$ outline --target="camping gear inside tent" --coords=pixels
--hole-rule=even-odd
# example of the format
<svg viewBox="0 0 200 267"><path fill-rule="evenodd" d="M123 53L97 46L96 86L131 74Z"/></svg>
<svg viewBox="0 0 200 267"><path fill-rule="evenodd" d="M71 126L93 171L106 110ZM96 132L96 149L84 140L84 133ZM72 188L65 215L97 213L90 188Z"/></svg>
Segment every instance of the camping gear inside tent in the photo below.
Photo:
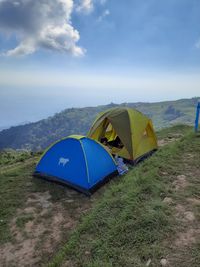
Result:
<svg viewBox="0 0 200 267"><path fill-rule="evenodd" d="M134 109L123 107L119 107L117 108L113 108L99 114L93 124L87 136L102 143L109 147L112 154L117 155L133 162L137 162L142 158L150 154L157 149L157 139L153 127L152 121L146 116L140 112Z"/></svg>
<svg viewBox="0 0 200 267"><path fill-rule="evenodd" d="M195 125L195 131L197 132L198 131L199 123L200 109L200 99L197 104L196 114Z"/></svg>
<svg viewBox="0 0 200 267"><path fill-rule="evenodd" d="M111 154L109 154L103 146L94 140L83 136L69 136L69 137L62 139L54 144L44 153L36 167L34 174L36 176L42 177L51 180L63 183L75 188L80 191L89 194L95 190L99 185L103 183L110 178L118 173L117 170L116 164Z"/></svg>
<svg viewBox="0 0 200 267"><path fill-rule="evenodd" d="M122 175L128 172L128 166L124 163L123 158L119 157L116 155L115 156L115 161L117 165L117 168L119 175Z"/></svg>

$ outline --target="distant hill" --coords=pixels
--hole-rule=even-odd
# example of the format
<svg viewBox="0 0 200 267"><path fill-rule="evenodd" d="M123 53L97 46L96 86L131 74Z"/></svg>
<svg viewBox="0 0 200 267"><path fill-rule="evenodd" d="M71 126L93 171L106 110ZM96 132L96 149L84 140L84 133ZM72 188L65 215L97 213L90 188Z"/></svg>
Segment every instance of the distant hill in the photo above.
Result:
<svg viewBox="0 0 200 267"><path fill-rule="evenodd" d="M8 128L3 126L1 127L0 125L0 131L1 131L6 128Z"/></svg>
<svg viewBox="0 0 200 267"><path fill-rule="evenodd" d="M22 149L41 150L45 148L53 142L63 137L73 134L86 134L90 127L92 122L98 113L109 108L120 106L126 106L135 108L150 117L153 121L155 128L157 129L176 124L193 124L195 117L195 106L199 98L194 98L190 99L183 99L175 101L169 101L153 103L123 103L119 105L111 103L112 104L94 107L74 108L67 109L48 118L37 122L9 128L0 132L0 149L10 148L17 149Z"/></svg>
<svg viewBox="0 0 200 267"><path fill-rule="evenodd" d="M25 125L31 123L28 121L23 121L23 122L15 124L16 125L6 125L0 126L0 132L6 129L10 129L8 128L12 127Z"/></svg>
<svg viewBox="0 0 200 267"><path fill-rule="evenodd" d="M8 129L12 126L11 125L9 126L0 126L0 131L5 130L3 129Z"/></svg>

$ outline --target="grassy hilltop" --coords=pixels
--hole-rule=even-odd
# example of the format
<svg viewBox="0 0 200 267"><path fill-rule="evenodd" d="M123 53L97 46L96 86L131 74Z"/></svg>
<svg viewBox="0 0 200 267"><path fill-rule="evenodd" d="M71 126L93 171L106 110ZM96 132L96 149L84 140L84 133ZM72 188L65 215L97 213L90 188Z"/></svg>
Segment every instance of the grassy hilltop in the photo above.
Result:
<svg viewBox="0 0 200 267"><path fill-rule="evenodd" d="M158 129L176 124L194 124L195 116L195 109L198 98L193 98L191 99L184 99L175 101L171 101L155 103L124 103L120 105L112 104L97 107L75 108L67 109L53 116L35 123L30 123L25 125L13 127L9 129L0 132L0 149L9 148L19 149L20 148L25 148L33 150L42 150L57 140L71 134L86 134L97 114L102 111L112 107L122 106L126 106L135 108L147 115L153 120L155 128Z"/></svg>
<svg viewBox="0 0 200 267"><path fill-rule="evenodd" d="M160 260L168 262L166 266L198 267L200 260L200 163L199 159L200 151L200 135L195 135L192 128L185 126L174 126L158 132L160 148L154 155L134 168L130 167L130 172L126 176L117 177L103 187L90 198L78 193L63 186L36 179L31 176L39 156L35 154L21 154L12 156L12 152L2 152L0 156L0 201L1 205L0 214L0 261L3 266L54 266L91 267L132 266L136 267L149 266L160 267Z"/></svg>

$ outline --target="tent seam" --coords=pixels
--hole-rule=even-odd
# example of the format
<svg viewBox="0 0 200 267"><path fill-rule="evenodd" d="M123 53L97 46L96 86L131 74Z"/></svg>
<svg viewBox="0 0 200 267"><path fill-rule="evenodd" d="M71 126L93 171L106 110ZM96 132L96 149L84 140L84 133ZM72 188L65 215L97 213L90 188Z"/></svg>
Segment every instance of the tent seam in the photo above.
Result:
<svg viewBox="0 0 200 267"><path fill-rule="evenodd" d="M89 171L87 159L83 144L82 144L81 140L77 140L80 142L81 146L84 156L86 169L87 175L88 185L90 185L90 180Z"/></svg>

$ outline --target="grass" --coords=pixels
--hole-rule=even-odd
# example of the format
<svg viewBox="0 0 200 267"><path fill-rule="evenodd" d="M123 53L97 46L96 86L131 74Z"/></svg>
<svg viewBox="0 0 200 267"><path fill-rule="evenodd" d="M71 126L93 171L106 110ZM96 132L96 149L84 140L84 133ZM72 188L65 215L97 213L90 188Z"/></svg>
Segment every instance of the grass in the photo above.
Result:
<svg viewBox="0 0 200 267"><path fill-rule="evenodd" d="M149 258L153 262L151 266L159 266L159 262L163 254L162 242L170 236L173 236L175 230L177 230L175 226L176 221L173 215L173 209L163 202L164 196L173 196L172 187L172 182L176 176L182 174L183 168L183 156L187 153L191 153L196 151L196 157L200 152L200 139L191 132L179 141L162 148L150 158L129 172L130 173L117 181L113 181L93 210L88 216L84 217L81 223L62 250L52 259L48 266L59 266L68 259L72 262L72 266L83 266L87 267L104 266L144 266ZM188 132L188 127L181 126L177 126L171 129L166 129L161 132L160 136L165 137L169 134L179 132L183 133ZM194 186L192 190L196 190Z"/></svg>
<svg viewBox="0 0 200 267"><path fill-rule="evenodd" d="M162 148L150 158L135 167L131 167L127 175L114 179L97 193L98 197L94 196L94 207L87 215L83 215L80 223L68 240L47 264L49 266L60 266L67 261L69 266L78 267L103 267L128 266L140 267L145 266L148 260L152 260L150 267L160 266L160 259L173 251L165 244L165 240L173 241L173 237L179 229L174 214L174 207L162 202L165 197L172 197L178 203L185 203L186 198L195 196L200 197L200 178L196 172L200 167L199 157L200 153L200 137L193 134L189 126L176 126L161 130L158 134L160 139L165 139L178 134L184 134L183 138ZM38 157L30 156L23 162L17 161L14 165L12 160L0 167L0 244L11 241L12 237L9 230L9 224L11 220L17 213L17 209L23 207L28 195L32 192L50 192L52 202L64 201L67 191L65 187L32 178L32 172ZM181 265L177 258L176 266L186 266L197 267L200 257L199 242L184 252L185 262ZM191 182L186 190L175 194L172 187L174 179L184 172L193 174L190 178ZM23 228L26 223L32 219L30 215L21 215L16 219L16 223L19 228ZM200 207L196 206L194 210L196 217L200 220L199 215Z"/></svg>
<svg viewBox="0 0 200 267"><path fill-rule="evenodd" d="M12 238L9 229L9 224L10 220L16 212L17 208L21 207L25 201L26 197L27 186L26 177L30 176L33 164L34 164L34 160L33 160L26 165L25 167L22 163L15 168L8 169L7 172L0 172L0 201L1 205L0 214L0 242L1 244L11 240Z"/></svg>
<svg viewBox="0 0 200 267"><path fill-rule="evenodd" d="M12 236L10 232L9 225L11 218L17 213L17 209L23 207L26 201L27 197L30 192L42 192L49 191L53 196L52 200L54 201L58 200L62 198L65 192L65 188L61 186L57 186L51 183L47 183L41 180L37 180L32 177L33 170L38 159L38 156L28 154L24 160L21 160L22 156L21 152L17 157L17 153L15 151L13 156L11 155L11 151L9 151L9 161L6 161L6 163L0 167L0 219L0 244L7 242L12 240ZM21 227L31 218L24 216L17 218L17 226ZM0 156L0 162L4 162L4 155L2 160Z"/></svg>
<svg viewBox="0 0 200 267"><path fill-rule="evenodd" d="M176 125L172 127L170 127L164 128L156 132L156 134L158 138L158 139L162 139L169 138L179 135L183 135L183 136L188 133L188 131L192 130L191 129L191 126L186 125L182 124L184 125Z"/></svg>
<svg viewBox="0 0 200 267"><path fill-rule="evenodd" d="M23 214L25 215L21 215L21 216L17 218L16 223L17 226L21 228L24 228L25 224L28 222L33 220L34 218L34 216L30 214Z"/></svg>
<svg viewBox="0 0 200 267"><path fill-rule="evenodd" d="M10 231L10 224L12 219L16 217L16 223L19 228L23 228L27 221L32 219L32 216L28 215L22 215L17 213L17 209L24 209L27 200L31 193L44 192L49 192L51 196L51 200L53 203L61 201L67 197L68 191L65 186L47 182L47 181L35 178L33 178L32 174L39 157L38 158L39 154L26 154L26 159L21 160L22 156L21 152L17 152L13 151L13 157L12 154L12 150L9 150L9 155L5 157L5 153L7 154L8 152L2 152L0 155L0 222L0 245L10 241L14 241L12 235ZM82 200L79 194L75 194L72 198ZM69 211L71 214L74 210L74 205ZM81 204L77 200L77 205ZM2 164L4 163L6 157L6 163Z"/></svg>
<svg viewBox="0 0 200 267"><path fill-rule="evenodd" d="M23 162L28 159L32 157L33 155L33 153L29 151L20 151L18 152L14 150L10 149L9 150L5 150L0 152L0 166L4 166L12 163L13 164L19 162Z"/></svg>

